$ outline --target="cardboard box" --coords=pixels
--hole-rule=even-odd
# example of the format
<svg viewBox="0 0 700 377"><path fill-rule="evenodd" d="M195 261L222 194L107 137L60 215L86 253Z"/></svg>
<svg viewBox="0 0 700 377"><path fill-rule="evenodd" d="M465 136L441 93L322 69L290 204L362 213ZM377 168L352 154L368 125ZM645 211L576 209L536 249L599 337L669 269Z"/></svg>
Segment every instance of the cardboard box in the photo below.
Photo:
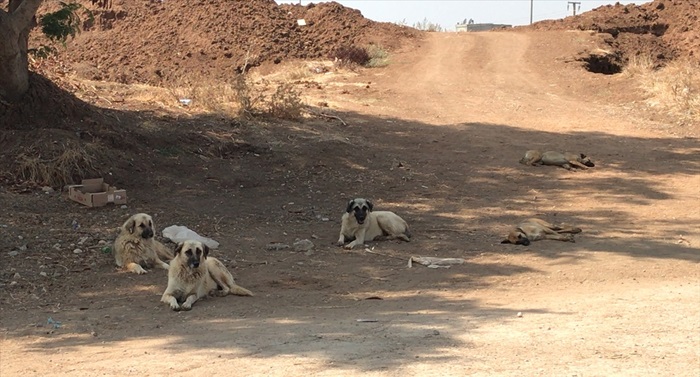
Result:
<svg viewBox="0 0 700 377"><path fill-rule="evenodd" d="M104 178L98 178L94 179L84 179L80 185L70 185L68 188L69 192L68 194L70 199L90 207L101 207L108 203L121 204L127 204L127 199L126 190L119 189L104 182Z"/></svg>

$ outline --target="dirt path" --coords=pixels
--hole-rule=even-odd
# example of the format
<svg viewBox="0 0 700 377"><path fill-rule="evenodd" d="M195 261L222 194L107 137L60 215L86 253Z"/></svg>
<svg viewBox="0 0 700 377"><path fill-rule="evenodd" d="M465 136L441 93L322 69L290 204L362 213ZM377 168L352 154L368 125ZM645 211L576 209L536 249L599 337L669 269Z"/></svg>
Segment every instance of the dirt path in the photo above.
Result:
<svg viewBox="0 0 700 377"><path fill-rule="evenodd" d="M700 151L696 139L673 136L655 124L636 118L623 101L613 101L616 92L630 85L622 79L584 73L561 58L592 43L583 33L430 34L417 50L394 56L388 68L367 71L322 93L349 124L344 127L318 122L268 132L276 154L203 165L162 184L172 191L182 182L181 202L190 209L179 211L158 193L135 189L134 196L149 197L133 205L166 218L182 218L193 209L211 215L218 226L208 228L225 247L217 251L224 259L236 261L237 282L258 294L253 298L228 297L198 302L191 312L173 313L157 302L165 283L162 275L133 276L115 272L108 257L101 257L94 268L45 286L29 304L2 308L0 375L195 375L227 374L250 375L491 376L495 375L598 376L624 375L697 376L700 371L700 230L700 177ZM342 250L330 245L336 239L344 198L362 195L373 199L379 208L395 210L408 220L417 235L411 243L373 243L373 252ZM525 215L578 224L585 230L573 244L546 241L523 247L498 244L508 228ZM588 152L599 166L585 173L516 164L523 152L532 147ZM447 269L405 268L409 255L463 257L467 263ZM312 254L264 251L266 243L312 237L317 246ZM213 189L200 179L203 167L219 186ZM63 321L59 329L45 324L48 316ZM126 214L116 209L109 215L115 223Z"/></svg>

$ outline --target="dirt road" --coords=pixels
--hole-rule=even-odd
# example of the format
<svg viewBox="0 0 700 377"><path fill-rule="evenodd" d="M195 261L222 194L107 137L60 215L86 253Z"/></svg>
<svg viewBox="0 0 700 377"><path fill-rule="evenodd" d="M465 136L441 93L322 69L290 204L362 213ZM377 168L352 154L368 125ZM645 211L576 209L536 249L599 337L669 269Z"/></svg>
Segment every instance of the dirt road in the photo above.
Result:
<svg viewBox="0 0 700 377"><path fill-rule="evenodd" d="M394 55L387 68L364 71L348 80L339 80L313 96L329 102L348 127L321 121L266 131L269 152L239 159L180 166L192 170L158 177L158 188L134 188L131 209L80 213L82 224L104 215L115 225L132 209L158 214L161 227L206 212L212 234L223 244L217 255L230 262L241 285L257 293L253 298L227 297L198 302L191 312L174 313L158 302L166 281L158 270L144 277L114 272L109 255L95 255L96 266L43 284L44 290L11 291L1 312L0 375L152 375L193 376L219 374L284 376L299 375L437 376L611 376L616 375L693 376L700 374L700 195L700 150L694 129L677 130L639 118L628 104L634 86L623 77L589 74L567 60L579 51L594 48L596 39L585 33L503 33L464 34L430 33L417 49ZM346 198L355 196L371 197L378 208L394 210L407 219L416 235L411 243L373 242L371 252L333 247ZM543 240L526 247L499 244L509 227L527 215L583 227L574 244ZM525 167L516 162L531 147L588 153L598 166L582 173L547 167ZM466 263L446 269L406 268L410 255L466 258ZM317 246L312 253L263 250L268 241L293 242L295 238L311 238ZM58 219L71 203L48 205L45 216ZM37 297L11 305L28 292ZM32 209L15 206L17 218ZM47 317L61 321L61 327L46 324ZM176 189L178 206L171 204Z"/></svg>

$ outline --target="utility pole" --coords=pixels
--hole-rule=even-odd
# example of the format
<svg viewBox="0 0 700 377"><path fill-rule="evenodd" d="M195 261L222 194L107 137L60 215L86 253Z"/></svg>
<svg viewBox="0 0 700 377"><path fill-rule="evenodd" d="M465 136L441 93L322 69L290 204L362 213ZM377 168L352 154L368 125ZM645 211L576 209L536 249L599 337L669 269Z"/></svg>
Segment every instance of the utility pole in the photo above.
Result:
<svg viewBox="0 0 700 377"><path fill-rule="evenodd" d="M579 11L581 2L579 1L568 1L567 6L567 11L569 8L569 6L572 6L573 10L573 16L576 16L577 8L577 6Z"/></svg>
<svg viewBox="0 0 700 377"><path fill-rule="evenodd" d="M533 4L534 0L530 0L530 24L534 23L533 22Z"/></svg>

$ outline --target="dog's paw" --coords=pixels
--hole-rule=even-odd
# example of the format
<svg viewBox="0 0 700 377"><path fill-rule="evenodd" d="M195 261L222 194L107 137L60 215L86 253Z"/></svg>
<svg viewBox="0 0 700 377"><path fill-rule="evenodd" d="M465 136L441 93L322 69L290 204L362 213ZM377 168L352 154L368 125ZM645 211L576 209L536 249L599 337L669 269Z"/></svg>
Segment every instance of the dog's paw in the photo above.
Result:
<svg viewBox="0 0 700 377"><path fill-rule="evenodd" d="M134 271L135 273L140 275L148 273L148 271L139 266L139 267L134 269Z"/></svg>
<svg viewBox="0 0 700 377"><path fill-rule="evenodd" d="M180 311L181 309L180 305L179 305L176 303L171 303L170 306L171 309L175 311Z"/></svg>
<svg viewBox="0 0 700 377"><path fill-rule="evenodd" d="M348 250L353 249L355 245L354 243L351 243L344 246L344 248Z"/></svg>
<svg viewBox="0 0 700 377"><path fill-rule="evenodd" d="M182 310L188 311L192 309L192 305L186 302L180 306L181 311Z"/></svg>

